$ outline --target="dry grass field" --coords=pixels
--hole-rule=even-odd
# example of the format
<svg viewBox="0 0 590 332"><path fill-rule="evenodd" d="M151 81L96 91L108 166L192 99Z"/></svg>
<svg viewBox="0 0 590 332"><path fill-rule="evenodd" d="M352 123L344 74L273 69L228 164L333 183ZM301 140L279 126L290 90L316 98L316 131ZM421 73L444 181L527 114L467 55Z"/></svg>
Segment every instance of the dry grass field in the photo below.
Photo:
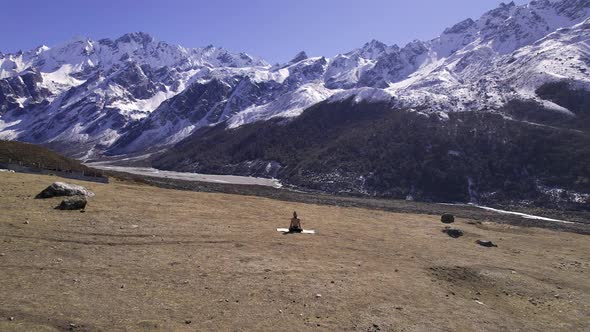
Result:
<svg viewBox="0 0 590 332"><path fill-rule="evenodd" d="M454 240L442 232L440 216L396 213L374 210L286 202L257 197L172 190L119 181L106 184L72 181L96 192L84 212L54 210L60 199L35 200L35 195L59 177L1 173L0 178L0 331L590 331L590 243L588 235L488 222L478 223L461 217L453 225L465 231L465 236ZM287 226L293 209L298 212L305 228L316 229L317 235L282 235L275 228ZM473 243L478 239L489 239L498 244L498 248L485 248Z"/></svg>

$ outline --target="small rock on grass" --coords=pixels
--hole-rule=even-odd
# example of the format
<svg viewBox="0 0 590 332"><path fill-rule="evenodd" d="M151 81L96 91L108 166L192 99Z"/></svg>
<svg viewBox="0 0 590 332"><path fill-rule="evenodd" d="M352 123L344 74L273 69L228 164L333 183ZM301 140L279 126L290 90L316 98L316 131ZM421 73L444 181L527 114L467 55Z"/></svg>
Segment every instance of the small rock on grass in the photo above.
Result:
<svg viewBox="0 0 590 332"><path fill-rule="evenodd" d="M449 228L445 228L442 232L446 233L448 235L453 238L458 238L464 235L464 233L463 231L459 229Z"/></svg>
<svg viewBox="0 0 590 332"><path fill-rule="evenodd" d="M482 246L487 247L496 247L498 246L491 241L485 240L477 240L476 243Z"/></svg>
<svg viewBox="0 0 590 332"><path fill-rule="evenodd" d="M85 196L73 196L75 197L68 198L63 200L60 205L56 207L56 209L61 210L78 210L83 209L86 207L87 201Z"/></svg>
<svg viewBox="0 0 590 332"><path fill-rule="evenodd" d="M372 326L366 330L368 331L366 332L377 332L381 331L381 329L379 325L377 324L372 324Z"/></svg>

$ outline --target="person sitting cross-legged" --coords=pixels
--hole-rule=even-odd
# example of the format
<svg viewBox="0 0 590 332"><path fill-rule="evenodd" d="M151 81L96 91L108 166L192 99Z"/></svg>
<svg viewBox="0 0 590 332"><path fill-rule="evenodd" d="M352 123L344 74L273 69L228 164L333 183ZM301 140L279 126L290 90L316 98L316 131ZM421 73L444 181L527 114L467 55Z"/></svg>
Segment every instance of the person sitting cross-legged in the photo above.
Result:
<svg viewBox="0 0 590 332"><path fill-rule="evenodd" d="M301 221L298 217L296 212L293 212L293 217L291 220L291 222L289 228L289 232L292 233L301 233L303 230L301 226Z"/></svg>

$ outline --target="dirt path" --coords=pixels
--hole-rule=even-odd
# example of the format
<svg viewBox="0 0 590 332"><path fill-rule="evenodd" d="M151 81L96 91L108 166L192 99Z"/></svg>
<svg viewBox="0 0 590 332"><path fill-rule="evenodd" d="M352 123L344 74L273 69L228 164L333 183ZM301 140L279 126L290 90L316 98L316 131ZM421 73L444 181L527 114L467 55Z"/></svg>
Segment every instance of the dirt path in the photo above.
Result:
<svg viewBox="0 0 590 332"><path fill-rule="evenodd" d="M443 226L436 216L287 202L257 197L170 190L116 181L110 184L76 182L96 192L85 213L53 210L59 199L33 200L33 196L57 178L19 174L1 174L0 182L0 331L210 331L587 331L590 314L590 242L587 235L460 219L453 225L465 231L464 237L453 239L441 232ZM317 235L281 235L275 228L287 226L292 210L297 210L305 227L317 230ZM498 248L484 248L473 243L478 239L489 239L498 244Z"/></svg>

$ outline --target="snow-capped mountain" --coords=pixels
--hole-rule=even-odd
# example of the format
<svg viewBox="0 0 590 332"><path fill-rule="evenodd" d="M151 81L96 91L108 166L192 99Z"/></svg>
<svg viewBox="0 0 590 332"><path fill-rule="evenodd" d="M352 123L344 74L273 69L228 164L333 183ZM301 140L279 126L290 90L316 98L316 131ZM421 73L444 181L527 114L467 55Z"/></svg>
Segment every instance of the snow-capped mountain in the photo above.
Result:
<svg viewBox="0 0 590 332"><path fill-rule="evenodd" d="M353 51L330 58L310 57L302 51L287 63L272 66L262 60L243 53L234 53L212 46L190 49L158 41L144 33L131 33L114 40L76 39L52 48L42 46L30 51L13 54L0 54L0 137L47 144L77 157L92 158L104 153L119 154L142 152L175 144L201 128L224 121L230 129L254 122L279 117L297 117L308 107L326 100L333 102L354 97L355 101L388 101L396 108L416 108L428 112L479 111L499 110L511 100L534 100L552 110L573 115L569 110L537 96L534 91L545 83L564 80L581 87L588 87L590 76L587 71L590 30L590 0L537 0L525 5L503 4L476 20L467 19L447 29L438 37L429 41L415 41L401 47L373 40Z"/></svg>
<svg viewBox="0 0 590 332"><path fill-rule="evenodd" d="M145 118L165 101L188 89L195 82L200 82L213 76L212 72L222 68L228 72L244 70L257 67L269 67L265 62L243 53L233 54L223 49L210 46L198 49L188 49L158 41L144 33L130 33L115 40L105 39L97 41L77 39L54 48L43 46L25 53L0 55L0 135L4 138L63 145L77 144L75 149L68 148L68 152L75 154L92 147L107 147L114 143L125 131L127 127Z"/></svg>
<svg viewBox="0 0 590 332"><path fill-rule="evenodd" d="M546 82L562 80L573 80L585 86L590 80L585 70L588 65L586 51L590 35L587 24L590 14L590 0L570 0L560 1L540 0L519 7L511 2L486 13L476 21L467 19L446 30L439 37L428 42L413 41L401 49L394 46L383 52L372 67L358 78L361 86L383 89L387 94L379 93L373 94L384 100L393 97L398 107L418 107L438 111L485 110L499 108L510 100L520 98L535 99L534 90ZM366 89L351 89L333 97L338 100L362 93L367 94Z"/></svg>

